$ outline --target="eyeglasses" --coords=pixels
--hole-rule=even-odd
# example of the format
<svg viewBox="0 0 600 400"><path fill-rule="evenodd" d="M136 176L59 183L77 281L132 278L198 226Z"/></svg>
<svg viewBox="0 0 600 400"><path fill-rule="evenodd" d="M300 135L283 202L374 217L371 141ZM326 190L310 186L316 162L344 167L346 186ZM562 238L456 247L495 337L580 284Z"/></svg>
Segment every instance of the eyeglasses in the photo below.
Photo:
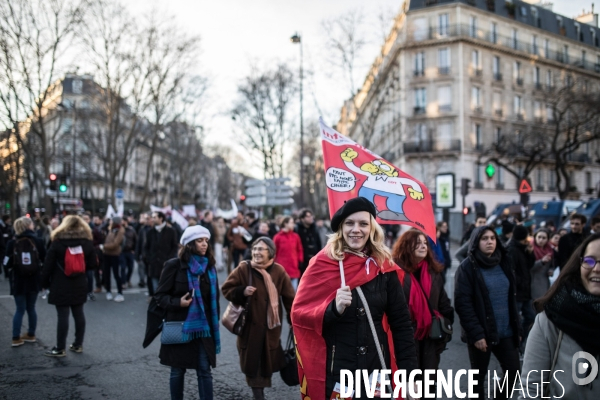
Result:
<svg viewBox="0 0 600 400"><path fill-rule="evenodd" d="M591 269L595 268L595 267L599 262L600 264L600 260L597 260L592 257L583 257L582 260L582 265L584 268Z"/></svg>
<svg viewBox="0 0 600 400"><path fill-rule="evenodd" d="M255 247L254 246L253 251L257 251L261 252L264 251L268 251L268 248L260 247Z"/></svg>

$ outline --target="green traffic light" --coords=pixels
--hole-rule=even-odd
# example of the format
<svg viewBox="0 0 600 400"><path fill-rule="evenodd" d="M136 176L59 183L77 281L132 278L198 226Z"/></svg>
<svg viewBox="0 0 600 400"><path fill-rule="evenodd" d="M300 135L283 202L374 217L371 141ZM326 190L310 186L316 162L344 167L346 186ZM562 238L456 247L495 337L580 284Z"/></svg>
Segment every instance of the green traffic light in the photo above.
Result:
<svg viewBox="0 0 600 400"><path fill-rule="evenodd" d="M488 164L485 170L486 173L489 178L492 178L494 176L495 172L495 168L492 164Z"/></svg>
<svg viewBox="0 0 600 400"><path fill-rule="evenodd" d="M66 184L61 184L59 187L59 191L64 193L64 192L68 191L66 190L68 189Z"/></svg>

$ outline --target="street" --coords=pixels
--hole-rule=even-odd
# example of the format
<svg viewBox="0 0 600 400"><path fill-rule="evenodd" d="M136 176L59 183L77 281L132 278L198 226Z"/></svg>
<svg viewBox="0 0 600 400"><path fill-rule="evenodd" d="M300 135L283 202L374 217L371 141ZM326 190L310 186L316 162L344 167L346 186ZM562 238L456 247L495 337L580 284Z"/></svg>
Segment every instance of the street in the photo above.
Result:
<svg viewBox="0 0 600 400"><path fill-rule="evenodd" d="M55 346L56 324L56 309L40 297L36 305L38 316L37 343L28 343L15 349L10 347L12 319L15 309L14 300L9 294L8 282L4 280L0 285L0 345L0 399L71 399L75 400L116 399L169 399L169 368L159 363L158 355L160 343L158 338L146 349L142 348L145 326L147 302L144 289L129 289L124 291L125 302L117 303L106 300L104 293L98 295L95 302L88 301L85 306L87 325L82 355L67 351L67 357L55 359L43 356L44 351ZM221 328L222 351L217 360L217 368L213 370L215 400L252 399L252 394L240 369L234 335ZM460 327L457 320L454 325L455 333L442 357L440 369L465 369L469 367L466 345L460 341ZM273 387L265 390L267 399L299 399L298 387L287 387L276 373L272 379ZM185 399L198 399L195 371L189 371L186 375ZM452 293L451 284L457 265L454 261L446 288ZM74 336L74 326L71 318L67 343L71 343ZM287 337L288 325L284 322L283 343ZM493 357L489 369L498 368L498 364ZM225 309L227 301L221 296L221 311ZM227 275L222 271L219 275L219 282L223 282ZM25 315L22 334L26 333L27 319ZM137 283L137 273L134 273L134 283Z"/></svg>

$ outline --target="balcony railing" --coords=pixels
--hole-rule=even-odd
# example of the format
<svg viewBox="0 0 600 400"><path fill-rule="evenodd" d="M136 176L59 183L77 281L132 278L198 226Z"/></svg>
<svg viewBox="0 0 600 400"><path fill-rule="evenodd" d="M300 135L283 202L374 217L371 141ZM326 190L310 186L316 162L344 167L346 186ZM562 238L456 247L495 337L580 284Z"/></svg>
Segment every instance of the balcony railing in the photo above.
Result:
<svg viewBox="0 0 600 400"><path fill-rule="evenodd" d="M414 76L417 77L423 77L425 75L425 71L423 70L415 70L414 72Z"/></svg>
<svg viewBox="0 0 600 400"><path fill-rule="evenodd" d="M425 107L421 106L418 106L414 107L414 115L421 115L426 113L426 111Z"/></svg>
<svg viewBox="0 0 600 400"><path fill-rule="evenodd" d="M427 140L416 142L407 142L403 144L404 153L407 154L421 153L452 152L456 152L461 150L461 141L457 139L458 140L449 140L445 141L437 140Z"/></svg>
<svg viewBox="0 0 600 400"><path fill-rule="evenodd" d="M450 67L446 67L448 66L444 67L438 67L438 74L441 75L449 75L450 73Z"/></svg>
<svg viewBox="0 0 600 400"><path fill-rule="evenodd" d="M516 78L515 83L517 84L515 85L522 86L523 86L523 78Z"/></svg>
<svg viewBox="0 0 600 400"><path fill-rule="evenodd" d="M542 84L538 82L534 84L535 89L538 90L542 90Z"/></svg>
<svg viewBox="0 0 600 400"><path fill-rule="evenodd" d="M503 115L503 110L501 109L496 109L495 112L494 112L497 117L502 117Z"/></svg>
<svg viewBox="0 0 600 400"><path fill-rule="evenodd" d="M524 114L522 113L517 113L516 115L516 119L519 121L524 121Z"/></svg>
<svg viewBox="0 0 600 400"><path fill-rule="evenodd" d="M438 110L440 113L451 112L452 110L452 106L449 104L445 105L439 105Z"/></svg>
<svg viewBox="0 0 600 400"><path fill-rule="evenodd" d="M503 36L488 30L478 28L475 32L472 32L470 24L455 24L441 27L435 26L429 28L415 30L409 34L408 41L413 42L452 37L462 37L471 39L480 40L495 44L533 55L540 54L540 49L538 45L536 50L532 43L520 41L510 37ZM547 59L575 66L579 66L584 69L598 73L600 73L600 63L573 57L560 51L549 50L543 55ZM437 0L432 3L438 3Z"/></svg>
<svg viewBox="0 0 600 400"><path fill-rule="evenodd" d="M493 79L496 81L502 81L503 77L501 73L494 73L493 75Z"/></svg>
<svg viewBox="0 0 600 400"><path fill-rule="evenodd" d="M474 113L478 114L482 114L483 110L482 112L482 106L474 106L473 109Z"/></svg>
<svg viewBox="0 0 600 400"><path fill-rule="evenodd" d="M590 157L585 153L578 152L576 153L571 153L567 155L567 161L575 162L586 163L590 161Z"/></svg>

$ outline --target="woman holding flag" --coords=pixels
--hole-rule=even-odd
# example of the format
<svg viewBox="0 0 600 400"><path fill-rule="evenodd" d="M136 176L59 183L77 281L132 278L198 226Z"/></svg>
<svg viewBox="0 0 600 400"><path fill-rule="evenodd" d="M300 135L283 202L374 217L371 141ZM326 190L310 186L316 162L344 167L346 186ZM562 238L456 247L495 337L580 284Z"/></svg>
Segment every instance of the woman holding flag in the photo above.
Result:
<svg viewBox="0 0 600 400"><path fill-rule="evenodd" d="M330 238L326 247L313 258L301 280L292 309L292 320L297 346L301 392L303 397L318 400L335 398L332 393L339 392L340 370L366 370L370 373L376 369L406 370L407 375L417 367L417 361L411 321L398 276L399 267L393 262L389 249L385 247L383 230L375 220L376 211L374 205L366 199L360 197L348 200L333 216L331 226L335 233ZM365 386L360 384L360 395L355 392L353 398L366 398Z"/></svg>

